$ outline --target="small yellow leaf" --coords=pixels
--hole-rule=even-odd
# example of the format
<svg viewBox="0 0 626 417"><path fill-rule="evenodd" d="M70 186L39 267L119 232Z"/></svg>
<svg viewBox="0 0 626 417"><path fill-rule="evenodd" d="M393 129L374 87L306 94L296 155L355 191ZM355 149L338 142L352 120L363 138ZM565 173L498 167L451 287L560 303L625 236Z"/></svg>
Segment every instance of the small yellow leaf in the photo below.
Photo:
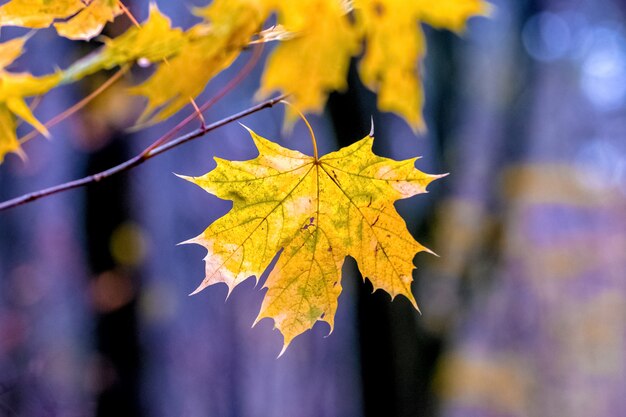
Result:
<svg viewBox="0 0 626 417"><path fill-rule="evenodd" d="M344 90L347 85L346 79L351 57L358 53L360 49L358 34L348 18L345 7L339 0L303 0L299 1L277 1L274 6L278 13L278 20L288 32L293 33L293 38L280 43L269 58L264 71L258 96L263 97L276 90L291 94L290 101L304 112L321 112L329 93L334 90ZM292 121L297 114L288 108L287 112L288 122Z"/></svg>
<svg viewBox="0 0 626 417"><path fill-rule="evenodd" d="M0 70L0 122L2 122L2 127L0 131L0 164L7 152L13 152L20 153L19 146L15 131L16 126L14 114L31 125L45 136L49 136L47 129L34 116L23 98L44 94L58 84L61 78L61 74L59 73L41 77L36 77L26 73L11 73Z"/></svg>
<svg viewBox="0 0 626 417"><path fill-rule="evenodd" d="M67 21L56 23L54 25L59 35L74 40L88 40L100 34L105 24L114 20L116 16L123 12L116 0L93 0L77 14Z"/></svg>
<svg viewBox="0 0 626 417"><path fill-rule="evenodd" d="M267 290L257 321L265 317L271 318L284 337L284 350L294 337L311 328L317 320L327 322L332 330L340 289L341 267L346 256L351 256L356 260L360 270L372 283L375 289L381 288L393 296L404 295L417 307L410 289L415 253L428 250L414 240L394 206L396 200L426 192L426 185L442 176L426 174L414 168L416 159L397 161L375 155L371 150L373 138L368 136L355 144L318 159L279 146L251 132L252 137L259 151L259 156L252 160L239 162L217 159L217 168L202 177L183 177L221 198L234 201L230 212L210 225L201 235L187 242L199 244L207 248L206 277L194 293L216 283L225 283L230 290L250 276L259 278L278 252L282 252L265 285Z"/></svg>
<svg viewBox="0 0 626 417"><path fill-rule="evenodd" d="M12 73L4 71L4 67L8 65L21 55L27 36L8 41L0 44L0 164L2 163L6 154L11 152L23 155L16 134L16 127L15 114L45 135L49 135L47 129L33 115L23 98L38 95L45 93L59 83L60 73L43 77L35 77L26 73Z"/></svg>

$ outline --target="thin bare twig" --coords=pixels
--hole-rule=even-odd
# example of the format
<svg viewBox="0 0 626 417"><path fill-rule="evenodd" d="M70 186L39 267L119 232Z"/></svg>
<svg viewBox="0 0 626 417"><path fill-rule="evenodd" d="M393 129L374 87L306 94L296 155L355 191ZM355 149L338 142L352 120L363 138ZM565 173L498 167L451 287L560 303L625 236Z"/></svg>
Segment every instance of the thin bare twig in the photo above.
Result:
<svg viewBox="0 0 626 417"><path fill-rule="evenodd" d="M69 117L83 108L112 85L123 75L127 72L130 67L126 65L117 70L115 74L108 79L94 91L84 98L50 120L44 124L47 128L51 128ZM19 139L20 146L42 134L37 130L33 130ZM36 98L42 97L41 95Z"/></svg>
<svg viewBox="0 0 626 417"><path fill-rule="evenodd" d="M249 108L208 125L194 130L153 149L146 153L143 152L132 158L116 166L101 172L76 180L23 195L4 202L0 204L0 211L2 211L38 200L52 195L98 182L117 174L127 171L158 155L194 139L201 137L210 132L220 127L264 109L272 107L284 99L288 95L283 95L267 100Z"/></svg>

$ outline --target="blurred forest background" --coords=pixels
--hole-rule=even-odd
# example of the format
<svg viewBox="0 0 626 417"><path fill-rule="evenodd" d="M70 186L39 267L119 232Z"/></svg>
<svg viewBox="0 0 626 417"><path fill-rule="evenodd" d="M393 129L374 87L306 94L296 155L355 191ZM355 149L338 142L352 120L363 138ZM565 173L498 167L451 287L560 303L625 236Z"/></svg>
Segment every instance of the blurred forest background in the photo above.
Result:
<svg viewBox="0 0 626 417"><path fill-rule="evenodd" d="M230 206L171 174L202 175L214 166L212 156L242 160L256 155L246 132L236 122L108 181L0 213L0 416L296 416L593 417L626 416L626 9L623 0L491 0L496 9L491 19L473 18L464 37L428 29L429 52L423 70L426 85L428 133L416 137L397 116L377 113L374 96L360 85L353 67L348 92L332 95L325 115L311 118L324 154L366 136L372 114L376 128L375 152L395 159L422 155L417 168L431 173L450 172L450 176L433 184L429 193L396 204L417 239L441 256L418 255L413 290L423 313L419 315L402 296L394 301L360 280L353 261L347 261L334 333L325 339L328 328L321 324L295 340L280 360L281 336L267 319L250 329L264 294L248 279L225 302L226 286L212 287L195 296L187 296L204 277L203 248L175 244L198 234ZM124 85L140 79L148 70L137 69L77 116L52 129L53 141L36 139L26 144L27 164L11 155L0 168L1 200L106 169L141 151L183 116L136 134L126 130L140 111L140 103L123 92ZM53 31L40 31L28 44L28 53L14 66L44 74L89 52L92 45L60 40ZM243 119L246 125L281 144L310 153L308 135L300 121L292 134L281 133L283 108L276 107ZM41 120L48 120L105 81L96 76L81 84L54 89L36 108ZM251 105L261 66L206 114L209 123ZM157 5L181 27L194 23L189 7L202 1L161 1ZM245 56L211 83L199 103L213 96L245 63ZM147 0L127 2L141 21L147 16ZM106 30L116 35L129 23L123 16ZM3 40L21 32L3 29Z"/></svg>

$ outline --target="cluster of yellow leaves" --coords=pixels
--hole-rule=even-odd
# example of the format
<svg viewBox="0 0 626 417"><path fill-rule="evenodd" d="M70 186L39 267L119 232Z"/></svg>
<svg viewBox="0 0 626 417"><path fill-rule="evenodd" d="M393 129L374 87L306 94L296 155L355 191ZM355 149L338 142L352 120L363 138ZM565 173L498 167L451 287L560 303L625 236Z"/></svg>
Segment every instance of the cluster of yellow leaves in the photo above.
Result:
<svg viewBox="0 0 626 417"><path fill-rule="evenodd" d="M366 44L360 67L360 75L366 86L378 93L378 105L381 110L394 112L400 115L416 130L424 127L422 116L423 95L418 66L425 53L425 40L419 23L424 22L438 28L462 31L468 18L489 13L489 4L482 0L443 0L439 1L421 0L354 0L350 1L306 0L295 2L279 0L267 0L274 10L278 11L278 21L288 30L297 34L296 38L281 43L269 59L263 78L260 93L264 95L274 90L292 93L294 104L305 111L319 112L323 108L329 91L345 89L349 60L361 52L361 40Z"/></svg>
<svg viewBox="0 0 626 417"><path fill-rule="evenodd" d="M258 279L278 252L283 249L265 284L267 291L257 321L266 317L271 318L284 337L283 352L294 337L311 328L316 321L325 321L333 329L337 301L341 291L341 268L346 256L354 257L363 275L371 281L375 289L382 289L393 296L405 295L417 309L411 288L414 255L427 249L414 240L393 205L396 200L426 192L426 185L442 176L426 174L414 168L416 158L399 162L372 154L373 137L368 136L355 144L317 159L282 147L249 131L260 154L256 159L240 162L217 159L217 168L202 177L183 177L221 198L234 201L231 211L208 227L201 235L187 242L200 244L208 250L206 258L206 277L195 293L214 283L225 283L230 290L253 274Z"/></svg>
<svg viewBox="0 0 626 417"><path fill-rule="evenodd" d="M107 39L100 52L77 62L66 70L42 77L35 77L26 73L10 73L3 69L21 55L28 37L19 38L0 44L0 164L6 154L11 152L22 154L16 135L16 115L30 124L46 136L50 135L44 125L35 118L23 98L43 94L61 83L72 82L98 71L128 64L142 58L154 63L178 53L185 41L185 37L182 29L171 29L169 20L158 11L154 5L151 9L150 18L140 27L132 27L122 35L114 39ZM36 14L25 19L24 23L36 27L46 20ZM90 9L83 9L83 15L86 19ZM12 6L15 0L2 7Z"/></svg>
<svg viewBox="0 0 626 417"><path fill-rule="evenodd" d="M281 41L268 59L257 96L262 97L276 90L291 94L290 100L304 112L321 112L330 91L345 89L350 60L363 52L359 68L361 78L368 87L378 93L378 108L400 114L416 131L424 126L422 117L423 95L419 73L419 65L426 48L420 24L424 22L435 27L461 31L469 17L488 13L489 5L483 0L442 0L435 2L424 0L298 0L214 0L210 5L194 10L204 21L184 31L171 27L169 19L152 6L150 16L140 27L132 27L121 36L106 41L100 52L77 62L66 70L47 79L63 83L72 82L99 70L125 65L143 59L156 64L156 72L146 81L131 91L147 98L147 106L140 119L141 124L161 121L177 112L203 91L208 81L231 64L261 31L263 23L274 13L281 29L276 36L258 36L256 41ZM0 27L10 25L40 28L53 24L61 35L74 39L88 39L99 33L105 23L122 12L119 0L12 0L0 7ZM30 123L39 127L27 108L13 104L11 111L23 118L28 110ZM38 88L20 92L19 97L32 96L37 91L45 92L44 80L38 80ZM0 61L9 60L9 53L0 51ZM1 83L10 83L7 73L3 73ZM14 125L4 125L2 130L9 130ZM294 113L288 113L289 120L293 119ZM4 154L0 145L0 160Z"/></svg>
<svg viewBox="0 0 626 417"><path fill-rule="evenodd" d="M98 35L106 23L113 20L117 15L121 14L122 10L117 0L28 0L12 0L0 7L0 26L19 26L37 29L48 27L53 24L60 36L76 40L88 40Z"/></svg>

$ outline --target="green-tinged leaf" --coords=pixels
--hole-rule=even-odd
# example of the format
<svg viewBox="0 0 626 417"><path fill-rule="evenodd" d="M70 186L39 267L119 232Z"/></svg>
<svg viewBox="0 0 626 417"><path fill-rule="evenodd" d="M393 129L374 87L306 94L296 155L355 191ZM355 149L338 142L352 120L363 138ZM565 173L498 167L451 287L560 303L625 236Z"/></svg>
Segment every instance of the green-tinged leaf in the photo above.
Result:
<svg viewBox="0 0 626 417"><path fill-rule="evenodd" d="M217 168L202 177L186 178L219 198L234 201L231 211L213 223L199 236L187 242L203 245L207 250L205 279L195 292L217 283L225 283L230 290L250 276L260 277L278 251L283 250L265 285L267 290L257 321L265 317L272 318L284 337L284 350L294 337L311 328L316 321L324 321L333 327L340 286L341 267L346 256L351 256L356 260L360 270L372 283L375 289L382 289L392 296L405 295L416 308L416 303L410 289L414 256L425 248L414 240L393 205L396 200L426 192L426 185L442 176L426 174L414 168L416 158L398 162L375 155L371 151L373 138L369 136L352 145L318 159L277 145L251 132L252 137L259 151L259 156L252 160L239 162L217 159Z"/></svg>

